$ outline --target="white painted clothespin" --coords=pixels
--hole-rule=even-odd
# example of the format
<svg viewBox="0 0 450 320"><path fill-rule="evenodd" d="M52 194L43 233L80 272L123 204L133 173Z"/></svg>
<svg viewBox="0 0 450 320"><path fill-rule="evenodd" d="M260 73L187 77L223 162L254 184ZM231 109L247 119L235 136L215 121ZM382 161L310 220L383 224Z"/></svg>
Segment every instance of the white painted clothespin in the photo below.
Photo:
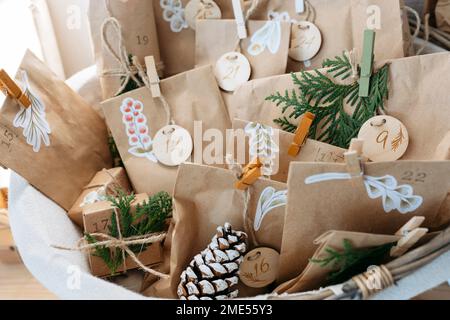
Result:
<svg viewBox="0 0 450 320"><path fill-rule="evenodd" d="M398 231L395 235L403 237L397 242L399 243L391 249L390 254L393 257L399 257L406 253L410 249L424 236L430 231L426 228L420 228L425 219L425 217L418 216L413 218Z"/></svg>
<svg viewBox="0 0 450 320"><path fill-rule="evenodd" d="M155 60L153 56L148 56L146 57L145 58L145 62L147 71L147 75L149 79L151 92L153 98L157 98L161 97L160 81L156 67L156 65Z"/></svg>
<svg viewBox="0 0 450 320"><path fill-rule="evenodd" d="M295 6L296 12L297 14L301 14L304 13L305 9L305 0L296 0L295 2Z"/></svg>
<svg viewBox="0 0 450 320"><path fill-rule="evenodd" d="M239 39L244 39L248 37L247 31L246 24L242 7L241 0L232 0L233 9L236 22L237 26L238 35Z"/></svg>

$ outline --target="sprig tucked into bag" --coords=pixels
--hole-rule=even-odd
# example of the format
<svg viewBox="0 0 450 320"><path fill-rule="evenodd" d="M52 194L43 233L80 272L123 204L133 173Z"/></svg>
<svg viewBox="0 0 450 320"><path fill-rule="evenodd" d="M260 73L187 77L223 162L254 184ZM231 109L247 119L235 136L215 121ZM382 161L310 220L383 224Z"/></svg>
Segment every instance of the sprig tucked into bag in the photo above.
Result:
<svg viewBox="0 0 450 320"><path fill-rule="evenodd" d="M302 72L300 77L293 73L291 78L300 91L292 90L291 94L287 89L284 95L278 92L266 98L266 100L274 102L278 107L282 107L283 114L292 109L288 117L285 116L274 120L283 130L294 133L298 126L292 124L292 119L297 119L307 112L311 112L317 116L310 130L311 138L344 148L348 148L351 139L356 137L363 124L368 120L384 110L384 102L388 97L389 67L388 63L374 73L371 80L369 97L359 97L359 83L356 78L349 84L339 84L336 80L343 81L349 79L352 75L354 68L346 53L342 57L324 60L323 67L328 69L326 74L317 70L309 72ZM351 114L347 113L346 106L350 106L353 110Z"/></svg>

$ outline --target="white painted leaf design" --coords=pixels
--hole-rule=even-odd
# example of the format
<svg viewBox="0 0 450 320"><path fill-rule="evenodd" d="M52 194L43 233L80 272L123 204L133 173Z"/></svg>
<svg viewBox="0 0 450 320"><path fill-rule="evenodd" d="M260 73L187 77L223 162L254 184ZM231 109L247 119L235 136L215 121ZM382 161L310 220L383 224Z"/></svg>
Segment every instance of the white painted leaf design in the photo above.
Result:
<svg viewBox="0 0 450 320"><path fill-rule="evenodd" d="M254 230L257 231L261 228L262 223L265 217L268 213L276 208L287 205L287 190L280 191L276 191L273 187L268 187L263 190L260 196L258 203L254 221Z"/></svg>
<svg viewBox="0 0 450 320"><path fill-rule="evenodd" d="M50 146L50 138L51 130L46 118L45 106L41 99L34 93L33 93L29 83L27 73L21 69L20 73L22 80L24 94L31 100L31 104L27 109L21 106L13 121L13 125L17 128L23 128L23 134L28 144L32 146L34 152L39 152L41 147L42 143L46 146Z"/></svg>
<svg viewBox="0 0 450 320"><path fill-rule="evenodd" d="M282 32L281 31L281 21L290 21L289 14L285 12L280 14L276 12L271 11L269 14L269 21L266 22L263 27L262 27L254 33L251 39L250 44L247 51L252 55L256 56L262 53L267 48L272 54L276 54L280 48Z"/></svg>
<svg viewBox="0 0 450 320"><path fill-rule="evenodd" d="M249 154L252 159L258 157L263 164L262 173L265 176L270 176L274 174L275 160L279 151L279 147L277 143L274 138L275 134L273 127L266 126L258 123L250 123L244 129L245 133L249 136Z"/></svg>
<svg viewBox="0 0 450 320"><path fill-rule="evenodd" d="M81 202L80 207L84 207L85 205L97 203L98 202L107 200L107 198L106 191L104 187L102 187L98 189L87 194L84 199L82 203Z"/></svg>
<svg viewBox="0 0 450 320"><path fill-rule="evenodd" d="M129 149L129 153L136 157L141 158L146 158L151 161L157 163L158 163L158 161L152 150L152 149L145 150L138 146L136 146Z"/></svg>
<svg viewBox="0 0 450 320"><path fill-rule="evenodd" d="M163 19L170 23L170 27L172 32L179 33L184 29L188 28L188 24L186 20L183 5L181 0L160 0L160 5L163 10Z"/></svg>

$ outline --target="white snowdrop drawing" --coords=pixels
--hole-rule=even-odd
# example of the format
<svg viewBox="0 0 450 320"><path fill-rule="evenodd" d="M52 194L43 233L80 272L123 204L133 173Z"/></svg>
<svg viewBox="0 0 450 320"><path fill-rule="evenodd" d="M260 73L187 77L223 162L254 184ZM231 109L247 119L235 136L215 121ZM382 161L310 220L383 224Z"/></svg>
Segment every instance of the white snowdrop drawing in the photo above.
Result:
<svg viewBox="0 0 450 320"><path fill-rule="evenodd" d="M260 196L258 203L254 221L254 230L257 231L261 228L262 223L266 215L274 209L283 206L287 205L287 190L277 191L272 187L268 187L263 190Z"/></svg>
<svg viewBox="0 0 450 320"><path fill-rule="evenodd" d="M84 207L85 205L92 204L102 201L106 201L107 199L106 189L103 187L100 188L87 194L80 205L80 207Z"/></svg>
<svg viewBox="0 0 450 320"><path fill-rule="evenodd" d="M20 105L20 109L13 121L13 125L17 128L23 128L23 134L26 139L27 143L33 147L33 151L37 153L41 150L42 142L46 147L50 146L50 137L51 131L50 126L46 119L46 115L45 106L42 100L31 89L26 71L21 70L20 73L24 94L31 100L31 104L27 109Z"/></svg>
<svg viewBox="0 0 450 320"><path fill-rule="evenodd" d="M287 12L279 13L271 11L268 18L269 19L266 23L262 28L255 32L251 39L250 44L247 51L252 55L256 56L262 53L267 48L272 54L276 54L280 48L282 31L281 33L281 22L285 21L288 22L291 20Z"/></svg>
<svg viewBox="0 0 450 320"><path fill-rule="evenodd" d="M188 29L188 24L185 18L185 14L182 2L181 0L160 0L160 5L163 10L163 16L164 20L170 23L170 27L172 31L176 33L180 32L184 29Z"/></svg>
<svg viewBox="0 0 450 320"><path fill-rule="evenodd" d="M274 130L272 127L267 126L257 123L252 122L247 125L244 130L247 136L249 136L249 154L252 159L258 157L263 164L262 173L265 176L269 176L273 175L274 167L276 158L279 151L279 147L277 143L274 138L275 135Z"/></svg>
<svg viewBox="0 0 450 320"><path fill-rule="evenodd" d="M407 185L399 185L395 177L388 175L381 177L374 177L365 175L364 178L364 182L368 196L372 199L377 199L381 197L384 211L388 213L396 210L402 214L406 214L416 211L423 203L423 197L414 194L413 186ZM346 173L326 173L308 177L305 181L305 184L311 184L334 180L348 180L352 179L351 175Z"/></svg>

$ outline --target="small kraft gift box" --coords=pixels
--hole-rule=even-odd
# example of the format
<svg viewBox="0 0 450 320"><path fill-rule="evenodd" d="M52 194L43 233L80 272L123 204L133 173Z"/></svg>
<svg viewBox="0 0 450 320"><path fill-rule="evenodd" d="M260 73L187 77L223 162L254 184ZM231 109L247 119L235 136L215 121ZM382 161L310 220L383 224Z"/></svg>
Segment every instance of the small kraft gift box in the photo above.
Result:
<svg viewBox="0 0 450 320"><path fill-rule="evenodd" d="M129 228L136 230L140 229L139 223L145 218L136 216L138 222L132 223L132 219L128 218L123 212L119 213L123 208L118 209L111 201L103 201L88 205L83 208L83 219L86 238L89 243L98 245L91 250L89 254L89 261L92 274L99 277L105 277L114 275L145 266L153 266L162 262L162 242L165 234L151 234L140 236L135 236L129 237ZM126 197L134 197L134 200L125 205L130 214L127 216L138 215L139 208L144 207L149 199L148 194L141 194L134 196L122 196L117 199L117 204L124 204ZM150 238L155 238L153 242L145 241ZM137 244L132 243L135 240L142 242ZM122 241L123 245L113 243L118 243Z"/></svg>
<svg viewBox="0 0 450 320"><path fill-rule="evenodd" d="M119 167L111 169L99 171L84 189L68 213L70 219L81 228L83 228L83 216L82 212L84 206L106 200L107 195L115 195L119 190L128 194L132 191L126 172L124 168Z"/></svg>

